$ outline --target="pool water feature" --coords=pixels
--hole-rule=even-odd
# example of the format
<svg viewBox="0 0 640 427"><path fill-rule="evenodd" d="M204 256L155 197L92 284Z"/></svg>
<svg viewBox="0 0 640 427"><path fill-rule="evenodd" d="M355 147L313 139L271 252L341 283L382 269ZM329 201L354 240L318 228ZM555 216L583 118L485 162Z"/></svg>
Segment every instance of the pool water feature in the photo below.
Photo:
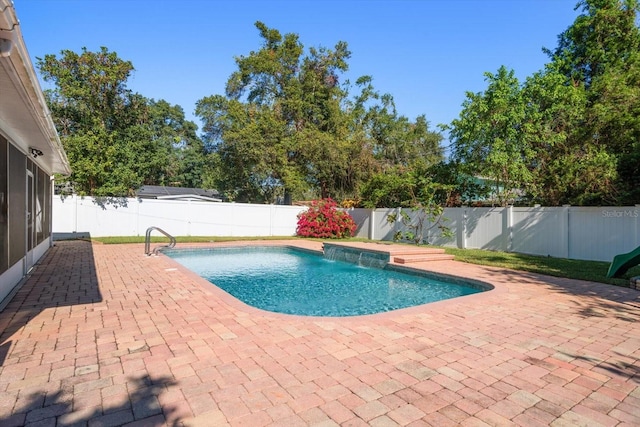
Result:
<svg viewBox="0 0 640 427"><path fill-rule="evenodd" d="M390 258L388 253L383 253L372 251L367 251L357 248L352 248L344 246L338 246L324 243L324 255L328 260L337 261L344 261L362 266L383 269L388 263Z"/></svg>
<svg viewBox="0 0 640 427"><path fill-rule="evenodd" d="M339 317L371 314L389 311L480 292L485 289L471 283L463 284L429 278L415 274L407 274L387 268L373 268L360 266L352 262L330 260L318 254L289 247L261 246L245 246L207 249L167 250L163 252L178 262L245 303L264 310L280 313L310 316L332 316Z"/></svg>

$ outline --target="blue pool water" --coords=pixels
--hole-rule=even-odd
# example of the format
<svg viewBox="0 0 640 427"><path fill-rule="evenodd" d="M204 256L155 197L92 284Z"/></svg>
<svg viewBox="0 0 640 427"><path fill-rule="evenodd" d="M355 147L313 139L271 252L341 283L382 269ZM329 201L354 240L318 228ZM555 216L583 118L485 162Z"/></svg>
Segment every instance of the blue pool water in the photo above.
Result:
<svg viewBox="0 0 640 427"><path fill-rule="evenodd" d="M378 313L481 292L477 287L466 286L386 269L369 268L346 262L329 260L320 255L285 247L243 247L239 248L220 248L201 250L172 250L164 253L245 303L264 310L281 313L312 316L351 316Z"/></svg>

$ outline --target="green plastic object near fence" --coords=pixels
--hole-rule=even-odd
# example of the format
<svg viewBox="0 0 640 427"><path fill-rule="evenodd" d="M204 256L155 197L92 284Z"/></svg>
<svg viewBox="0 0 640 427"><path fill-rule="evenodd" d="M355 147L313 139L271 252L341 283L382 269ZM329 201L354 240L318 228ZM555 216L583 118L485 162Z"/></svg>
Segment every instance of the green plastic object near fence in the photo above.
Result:
<svg viewBox="0 0 640 427"><path fill-rule="evenodd" d="M640 264L640 247L639 247L629 253L616 255L611 263L607 274L607 278L618 277L622 276L625 273L631 268L639 264Z"/></svg>

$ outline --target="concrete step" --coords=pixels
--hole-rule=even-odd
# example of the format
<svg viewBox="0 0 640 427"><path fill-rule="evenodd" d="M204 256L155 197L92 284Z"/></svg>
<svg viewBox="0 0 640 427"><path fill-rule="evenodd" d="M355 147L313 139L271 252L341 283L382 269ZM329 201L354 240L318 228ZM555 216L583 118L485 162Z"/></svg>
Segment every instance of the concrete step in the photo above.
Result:
<svg viewBox="0 0 640 427"><path fill-rule="evenodd" d="M402 247L394 247L388 251L390 256L405 255L430 254L436 254L445 253L444 249L428 247L415 246L411 247L412 246L404 246Z"/></svg>
<svg viewBox="0 0 640 427"><path fill-rule="evenodd" d="M447 254L443 252L441 253L435 253L415 254L394 256L393 259L394 262L400 264L405 264L421 262L441 261L446 260L453 260L455 257L452 255Z"/></svg>

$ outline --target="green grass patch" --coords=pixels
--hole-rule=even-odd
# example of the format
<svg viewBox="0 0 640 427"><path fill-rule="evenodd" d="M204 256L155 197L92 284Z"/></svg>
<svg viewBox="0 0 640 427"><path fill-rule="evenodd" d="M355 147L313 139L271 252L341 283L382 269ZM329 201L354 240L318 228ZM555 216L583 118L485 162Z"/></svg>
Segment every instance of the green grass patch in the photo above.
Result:
<svg viewBox="0 0 640 427"><path fill-rule="evenodd" d="M216 242L252 240L286 240L295 239L298 237L290 236L278 236L256 237L237 237L205 236L175 236L176 242L179 243L207 243ZM108 244L145 243L145 236L116 236L114 237L94 237L90 239L93 241ZM150 241L153 243L168 243L169 239L163 236L151 236Z"/></svg>
<svg viewBox="0 0 640 427"><path fill-rule="evenodd" d="M300 239L316 241L326 241L330 239L310 238L305 238L294 236L276 236L242 237L220 236L175 236L176 243L206 243L217 242L240 241L273 240L293 240ZM118 244L141 243L145 243L145 236L116 236L114 237L92 237L90 241L99 242L105 244ZM169 239L163 236L155 235L150 238L151 243L167 243ZM336 241L354 241L384 243L392 243L390 242L380 242L362 238L350 238L348 239L336 239Z"/></svg>
<svg viewBox="0 0 640 427"><path fill-rule="evenodd" d="M633 267L621 278L608 279L606 276L610 263L606 262L567 259L503 252L472 249L447 248L446 252L455 256L456 260L469 263L497 267L507 268L515 270L544 274L552 276L606 283L621 286L628 286L630 277L640 276L640 266Z"/></svg>

